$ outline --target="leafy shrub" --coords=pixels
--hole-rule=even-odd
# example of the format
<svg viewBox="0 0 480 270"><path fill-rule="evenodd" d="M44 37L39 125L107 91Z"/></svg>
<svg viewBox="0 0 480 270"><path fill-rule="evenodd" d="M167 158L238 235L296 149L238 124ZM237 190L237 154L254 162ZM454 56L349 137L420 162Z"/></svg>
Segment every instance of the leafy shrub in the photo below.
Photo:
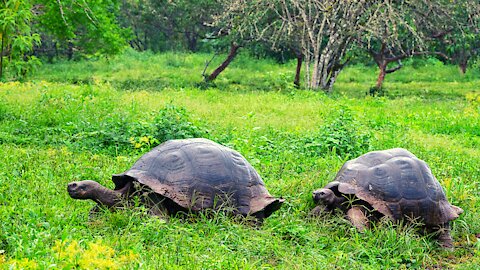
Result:
<svg viewBox="0 0 480 270"><path fill-rule="evenodd" d="M354 157L369 151L371 149L370 140L372 136L369 132L362 131L361 126L353 117L351 113L348 109L342 108L334 119L320 128L318 132L305 139L305 151L309 153L322 156L328 152L332 152L342 157Z"/></svg>
<svg viewBox="0 0 480 270"><path fill-rule="evenodd" d="M206 137L207 131L203 126L198 126L191 122L188 113L184 107L178 107L172 104L168 104L156 114L152 121L144 122L140 121L130 122L123 116L115 115L109 118L109 120L93 126L89 124L84 125L87 129L78 133L74 136L76 146L89 149L91 151L103 151L112 152L127 151L133 148L143 151L147 151L163 142L173 139L181 139L199 137Z"/></svg>
<svg viewBox="0 0 480 270"><path fill-rule="evenodd" d="M75 147L95 152L101 152L105 151L114 153L130 149L131 145L130 138L135 131L131 124L123 117L117 115L113 115L106 121L97 123L81 122L76 128L77 131L72 138L72 145Z"/></svg>
<svg viewBox="0 0 480 270"><path fill-rule="evenodd" d="M371 86L373 87L370 87L368 92L366 92L366 95L373 96L373 97L378 96L380 97L385 96L386 92L386 89L383 87Z"/></svg>
<svg viewBox="0 0 480 270"><path fill-rule="evenodd" d="M154 122L154 132L153 137L157 139L160 143L168 140L175 139L180 139L200 137L204 137L207 135L208 131L203 127L198 126L191 122L187 112L184 107L178 107L172 104L167 104L164 108L160 110L159 114L155 117Z"/></svg>

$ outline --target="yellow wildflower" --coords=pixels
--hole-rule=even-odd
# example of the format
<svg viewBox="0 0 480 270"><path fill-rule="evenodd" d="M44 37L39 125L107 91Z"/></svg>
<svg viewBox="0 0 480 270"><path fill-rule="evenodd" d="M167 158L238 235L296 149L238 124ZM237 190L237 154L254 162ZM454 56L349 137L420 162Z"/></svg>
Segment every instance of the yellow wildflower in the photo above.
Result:
<svg viewBox="0 0 480 270"><path fill-rule="evenodd" d="M6 262L9 266L10 264L10 269L38 269L38 264L34 261L30 260L27 258L22 258L24 259L16 260L11 260Z"/></svg>
<svg viewBox="0 0 480 270"><path fill-rule="evenodd" d="M53 248L53 252L54 250L57 254L57 258L61 260L68 259L66 260L71 260L75 258L78 254L82 252L82 251L77 241L73 240L71 243L67 244L64 242L56 241L55 245Z"/></svg>
<svg viewBox="0 0 480 270"><path fill-rule="evenodd" d="M145 136L144 136L140 138L140 143L144 143L149 144L150 140L149 137Z"/></svg>
<svg viewBox="0 0 480 270"><path fill-rule="evenodd" d="M57 241L52 249L57 255L57 265L60 267L70 267L73 265L77 265L82 269L118 269L136 259L138 255L135 254L131 251L124 255L119 256L115 256L115 250L99 241L92 243L88 243L87 248L82 248L76 240L69 243Z"/></svg>
<svg viewBox="0 0 480 270"><path fill-rule="evenodd" d="M135 260L138 258L138 254L135 254L133 251L129 250L127 254L121 255L118 259L121 263L125 263L125 264Z"/></svg>

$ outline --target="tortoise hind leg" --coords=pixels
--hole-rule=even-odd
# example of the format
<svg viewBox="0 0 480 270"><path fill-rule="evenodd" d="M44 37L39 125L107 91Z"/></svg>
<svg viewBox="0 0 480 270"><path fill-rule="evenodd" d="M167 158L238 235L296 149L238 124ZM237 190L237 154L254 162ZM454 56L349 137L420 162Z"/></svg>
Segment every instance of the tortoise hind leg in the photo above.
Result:
<svg viewBox="0 0 480 270"><path fill-rule="evenodd" d="M169 217L167 208L161 202L156 204L151 205L148 211L149 214L153 216L155 216L161 219L161 220L168 221Z"/></svg>
<svg viewBox="0 0 480 270"><path fill-rule="evenodd" d="M367 227L368 229L368 219L366 215L365 214L365 209L361 206L354 206L348 210L346 214L348 219L352 224L352 225L356 227L359 232L363 232Z"/></svg>

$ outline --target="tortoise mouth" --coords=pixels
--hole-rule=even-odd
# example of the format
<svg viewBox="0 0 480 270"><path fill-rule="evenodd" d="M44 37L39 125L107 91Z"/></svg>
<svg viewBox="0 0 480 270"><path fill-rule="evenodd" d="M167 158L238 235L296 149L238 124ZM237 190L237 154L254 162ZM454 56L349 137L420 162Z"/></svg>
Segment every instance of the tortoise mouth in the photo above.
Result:
<svg viewBox="0 0 480 270"><path fill-rule="evenodd" d="M313 201L317 204L331 204L335 196L333 192L329 189L322 188L322 189L315 190L313 193Z"/></svg>
<svg viewBox="0 0 480 270"><path fill-rule="evenodd" d="M82 199L84 196L84 192L83 192L78 189L78 184L75 182L71 182L73 183L69 183L67 187L67 190L70 197L76 199Z"/></svg>
<svg viewBox="0 0 480 270"><path fill-rule="evenodd" d="M320 190L317 190L313 192L313 201L316 203L320 203L320 202L322 198L323 195L324 197L324 192Z"/></svg>
<svg viewBox="0 0 480 270"><path fill-rule="evenodd" d="M320 204L321 196L317 191L316 191L314 192L313 193L313 201L318 204L319 202Z"/></svg>

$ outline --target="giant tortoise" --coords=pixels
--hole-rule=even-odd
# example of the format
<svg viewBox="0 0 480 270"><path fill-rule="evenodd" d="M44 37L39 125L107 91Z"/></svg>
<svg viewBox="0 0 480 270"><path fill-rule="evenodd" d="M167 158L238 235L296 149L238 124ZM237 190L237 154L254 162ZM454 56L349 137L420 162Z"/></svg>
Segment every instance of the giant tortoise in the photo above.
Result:
<svg viewBox="0 0 480 270"><path fill-rule="evenodd" d="M173 215L179 212L197 212L207 209L223 209L236 215L253 216L258 223L281 207L284 199L272 197L267 190L260 176L244 157L236 151L206 139L197 138L195 139L170 140L163 143L144 155L128 170L120 174L113 174L112 179L116 187L112 190L107 188L94 181L88 180L69 183L67 188L70 196L75 199L91 199L97 203L92 212L102 206L112 208L123 206L135 195L141 195L141 202L147 206L152 214L162 216Z"/></svg>
<svg viewBox="0 0 480 270"><path fill-rule="evenodd" d="M449 203L440 184L434 176L427 164L405 149L397 148L388 150L371 152L346 162L340 170L333 181L329 183L323 188L313 191L313 200L319 204L312 212L313 216L338 209L344 212L351 223L361 231L367 228L370 220L386 217L394 221L414 221L423 224L424 231L436 234L441 245L445 247L452 247L453 243L450 233L449 222L457 218L464 210Z"/></svg>

